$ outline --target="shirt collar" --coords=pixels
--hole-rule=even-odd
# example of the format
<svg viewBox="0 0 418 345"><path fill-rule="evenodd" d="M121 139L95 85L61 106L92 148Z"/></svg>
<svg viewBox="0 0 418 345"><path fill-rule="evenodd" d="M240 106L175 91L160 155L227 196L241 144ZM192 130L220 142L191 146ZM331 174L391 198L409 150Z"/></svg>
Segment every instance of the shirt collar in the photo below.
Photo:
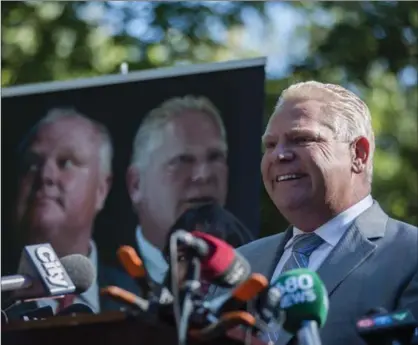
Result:
<svg viewBox="0 0 418 345"><path fill-rule="evenodd" d="M99 289L97 281L91 285L89 289L80 295L79 298L90 306L96 313L100 311L99 293ZM96 269L96 276L97 278L98 260L98 254L96 245L94 241L90 239L90 250L88 256L90 261Z"/></svg>
<svg viewBox="0 0 418 345"><path fill-rule="evenodd" d="M94 266L94 267L98 267L98 257L97 248L95 242L92 240L90 240L90 249L88 257Z"/></svg>
<svg viewBox="0 0 418 345"><path fill-rule="evenodd" d="M168 264L162 253L160 249L155 246L146 239L143 234L141 226L138 225L136 229L136 235L137 245L139 249L140 255L146 269L151 278L158 283L162 283L165 277L165 275L168 269Z"/></svg>
<svg viewBox="0 0 418 345"><path fill-rule="evenodd" d="M372 206L373 202L372 196L370 194L355 204L324 224L314 231L315 234L319 236L327 243L333 247L336 246L339 241L345 232L359 215L367 209ZM293 244L295 236L305 233L303 231L293 226L293 235L291 239L286 243L285 249L289 248Z"/></svg>

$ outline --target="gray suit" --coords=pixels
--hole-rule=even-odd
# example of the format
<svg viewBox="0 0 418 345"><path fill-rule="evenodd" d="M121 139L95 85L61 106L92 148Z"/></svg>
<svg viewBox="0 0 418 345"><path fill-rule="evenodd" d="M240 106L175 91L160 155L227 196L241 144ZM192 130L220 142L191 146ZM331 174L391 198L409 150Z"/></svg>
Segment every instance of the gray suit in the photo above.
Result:
<svg viewBox="0 0 418 345"><path fill-rule="evenodd" d="M356 333L355 326L356 319L362 316L372 308L383 307L390 311L395 309L408 308L418 320L418 231L417 227L389 218L375 200L373 205L358 217L317 271L328 290L330 301L330 307L326 324L321 331L321 337L323 345L350 345L365 344ZM250 263L253 271L260 273L271 279L274 270L284 250L285 245L292 235L291 226L286 232L257 240L238 249ZM291 335L286 333L281 336L276 345L285 345L292 339Z"/></svg>

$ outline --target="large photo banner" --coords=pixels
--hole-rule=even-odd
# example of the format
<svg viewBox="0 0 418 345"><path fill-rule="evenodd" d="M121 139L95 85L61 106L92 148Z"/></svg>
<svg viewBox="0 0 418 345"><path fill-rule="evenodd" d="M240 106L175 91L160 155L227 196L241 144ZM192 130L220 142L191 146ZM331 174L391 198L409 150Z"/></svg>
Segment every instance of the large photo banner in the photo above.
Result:
<svg viewBox="0 0 418 345"><path fill-rule="evenodd" d="M148 226L157 228L175 220L184 209L183 203L203 203L208 199L214 199L236 218L242 230L239 234L226 234L225 239L233 245L238 246L258 237L260 222L260 171L262 123L265 76L265 59L251 59L239 61L158 69L70 81L33 84L2 89L2 266L4 274L16 272L16 264L22 247L30 237L33 242L42 240L43 222L54 223L60 217L66 221L59 250L62 256L71 251L71 242L82 241L84 229L94 227L93 242L101 257L108 261L115 257L116 249L123 244L135 245L139 239L138 225L149 222ZM212 116L206 118L192 112L162 135L154 130L165 121L166 113L183 111L191 105ZM159 214L158 220L138 219L138 213L150 211ZM92 157L99 158L101 173L95 177L91 163ZM136 203L141 200L146 206L148 210L137 210ZM79 115L79 119L66 119L66 115ZM147 116L155 120L144 121ZM216 127L210 121L218 122Z"/></svg>

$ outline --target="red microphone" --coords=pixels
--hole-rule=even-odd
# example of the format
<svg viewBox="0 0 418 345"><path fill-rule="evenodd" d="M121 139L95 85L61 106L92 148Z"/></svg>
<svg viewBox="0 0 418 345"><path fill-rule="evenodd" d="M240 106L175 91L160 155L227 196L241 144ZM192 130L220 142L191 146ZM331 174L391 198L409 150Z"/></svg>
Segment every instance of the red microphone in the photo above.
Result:
<svg viewBox="0 0 418 345"><path fill-rule="evenodd" d="M221 287L233 287L243 282L248 279L251 273L251 267L247 260L243 257L230 245L224 241L209 234L197 231L189 232L182 230L176 230L173 234L186 248L190 249L191 254L200 258L201 266L201 278Z"/></svg>

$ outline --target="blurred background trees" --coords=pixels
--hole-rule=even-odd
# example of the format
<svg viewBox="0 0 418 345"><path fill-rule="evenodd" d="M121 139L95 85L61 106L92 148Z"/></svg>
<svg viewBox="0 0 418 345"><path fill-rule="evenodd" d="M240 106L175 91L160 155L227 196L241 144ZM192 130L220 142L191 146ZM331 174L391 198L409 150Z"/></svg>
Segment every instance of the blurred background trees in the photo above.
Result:
<svg viewBox="0 0 418 345"><path fill-rule="evenodd" d="M293 82L312 79L341 84L358 93L368 104L372 113L377 143L373 189L373 195L392 216L418 225L418 198L417 69L418 7L412 2L389 1L371 2L257 2L221 1L199 2L134 2L130 1L104 2L8 2L1 3L2 53L2 86L94 76L118 72L121 63L128 62L130 71L174 65L220 61L260 56L268 56L265 109L266 122L281 90ZM285 229L287 224L271 203L263 188L261 192L262 204L262 236Z"/></svg>

